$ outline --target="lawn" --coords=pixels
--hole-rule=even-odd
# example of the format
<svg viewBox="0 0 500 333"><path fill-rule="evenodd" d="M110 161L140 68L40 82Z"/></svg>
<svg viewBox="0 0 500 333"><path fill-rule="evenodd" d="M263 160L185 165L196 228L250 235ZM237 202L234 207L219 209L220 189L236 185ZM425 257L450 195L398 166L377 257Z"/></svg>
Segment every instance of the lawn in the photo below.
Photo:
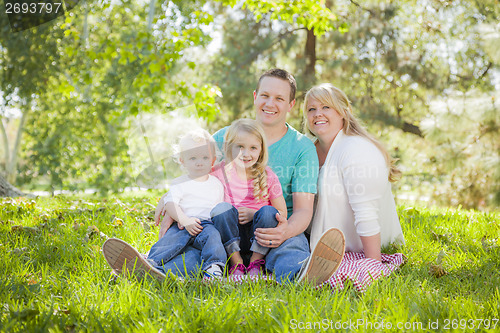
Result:
<svg viewBox="0 0 500 333"><path fill-rule="evenodd" d="M478 330L500 330L500 223L500 214L450 209L398 207L407 245L398 248L390 247L387 252L403 252L409 260L399 271L372 284L365 293L359 293L351 286L338 293L326 288L317 290L307 285L278 285L264 281L240 284L208 283L198 279L182 282L168 280L161 284L152 279L114 278L101 252L101 247L106 237L119 237L145 253L156 240L158 229L153 224L153 212L159 193L146 193L101 199L93 196L26 199L3 199L0 203L0 289L1 293L0 332L71 331L109 332L232 331L265 331L288 332L308 329L315 331L338 329L351 331Z"/></svg>

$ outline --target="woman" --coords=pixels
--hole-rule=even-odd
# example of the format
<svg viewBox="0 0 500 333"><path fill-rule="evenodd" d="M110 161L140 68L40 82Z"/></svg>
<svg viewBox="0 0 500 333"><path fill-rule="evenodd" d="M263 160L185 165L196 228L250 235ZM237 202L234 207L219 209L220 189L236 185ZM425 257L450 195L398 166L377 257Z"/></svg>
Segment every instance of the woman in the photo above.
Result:
<svg viewBox="0 0 500 333"><path fill-rule="evenodd" d="M398 217L390 183L396 181L401 173L395 166L386 149L362 127L352 113L351 105L346 95L339 89L330 84L322 84L309 90L305 97L304 114L309 131L317 139L315 143L320 165L320 171L318 181L318 200L311 226L311 248L315 247L323 232L333 227L340 229L345 235L345 252L364 252L366 257L381 261L381 247L393 242L405 243Z"/></svg>

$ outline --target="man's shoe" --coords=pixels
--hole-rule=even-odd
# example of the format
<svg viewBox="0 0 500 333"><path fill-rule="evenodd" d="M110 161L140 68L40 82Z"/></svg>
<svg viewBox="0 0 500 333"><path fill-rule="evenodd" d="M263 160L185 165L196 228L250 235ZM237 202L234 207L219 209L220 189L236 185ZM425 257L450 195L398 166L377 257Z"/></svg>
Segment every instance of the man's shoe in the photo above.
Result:
<svg viewBox="0 0 500 333"><path fill-rule="evenodd" d="M317 286L328 280L337 270L343 258L345 251L345 239L343 234L339 229L333 228L326 231L322 236L313 250L305 267L299 274L298 282L303 280Z"/></svg>
<svg viewBox="0 0 500 333"><path fill-rule="evenodd" d="M103 245L103 255L110 266L116 273L121 274L133 273L135 275L139 278L143 278L147 273L162 282L165 278L165 274L154 267L133 247L120 239L112 238L106 241Z"/></svg>

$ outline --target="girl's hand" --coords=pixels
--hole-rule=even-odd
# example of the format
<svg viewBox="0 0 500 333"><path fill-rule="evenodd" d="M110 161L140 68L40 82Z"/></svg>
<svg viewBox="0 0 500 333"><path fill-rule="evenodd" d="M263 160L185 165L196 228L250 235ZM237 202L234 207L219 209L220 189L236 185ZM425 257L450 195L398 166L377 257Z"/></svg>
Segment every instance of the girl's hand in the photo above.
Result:
<svg viewBox="0 0 500 333"><path fill-rule="evenodd" d="M246 224L252 221L253 221L254 214L255 214L257 210L245 207L240 207L238 210L238 219L240 224Z"/></svg>
<svg viewBox="0 0 500 333"><path fill-rule="evenodd" d="M186 224L184 227L188 232L191 236L196 236L204 229L202 228L200 219L196 218L189 218L189 220L185 222L190 224Z"/></svg>
<svg viewBox="0 0 500 333"><path fill-rule="evenodd" d="M288 227L288 222L285 216L278 213L276 213L276 218L278 221L278 226L274 228L257 228L255 231L255 240L262 246L270 248L275 248L279 247L282 243L288 239L286 236L286 231Z"/></svg>

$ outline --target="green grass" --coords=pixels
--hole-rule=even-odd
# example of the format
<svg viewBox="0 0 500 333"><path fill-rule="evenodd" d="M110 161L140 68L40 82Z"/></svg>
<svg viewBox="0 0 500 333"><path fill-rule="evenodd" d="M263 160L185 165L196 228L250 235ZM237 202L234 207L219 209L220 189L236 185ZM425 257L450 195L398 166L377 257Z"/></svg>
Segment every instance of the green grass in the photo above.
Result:
<svg viewBox="0 0 500 333"><path fill-rule="evenodd" d="M326 288L317 291L306 285L277 285L264 282L246 283L241 285L208 283L196 279L185 282L167 281L161 284L149 278L142 281L123 278L113 279L100 250L104 239L99 233L123 239L145 253L156 240L158 230L153 224L152 213L158 197L155 192L136 197L132 194L98 201L91 196L73 197L40 198L35 201L19 199L4 199L0 203L0 294L2 305L0 309L0 331L25 332L49 331L54 332L104 331L108 332L233 331L265 331L288 332L310 327L312 332L342 326L349 331L400 331L396 325L406 325L405 331L435 328L439 331L464 327L484 331L487 323L499 329L500 287L500 214L448 209L398 208L407 244L399 248L390 247L388 252L403 252L409 260L398 272L374 283L362 295L350 287L341 292L333 292Z"/></svg>

